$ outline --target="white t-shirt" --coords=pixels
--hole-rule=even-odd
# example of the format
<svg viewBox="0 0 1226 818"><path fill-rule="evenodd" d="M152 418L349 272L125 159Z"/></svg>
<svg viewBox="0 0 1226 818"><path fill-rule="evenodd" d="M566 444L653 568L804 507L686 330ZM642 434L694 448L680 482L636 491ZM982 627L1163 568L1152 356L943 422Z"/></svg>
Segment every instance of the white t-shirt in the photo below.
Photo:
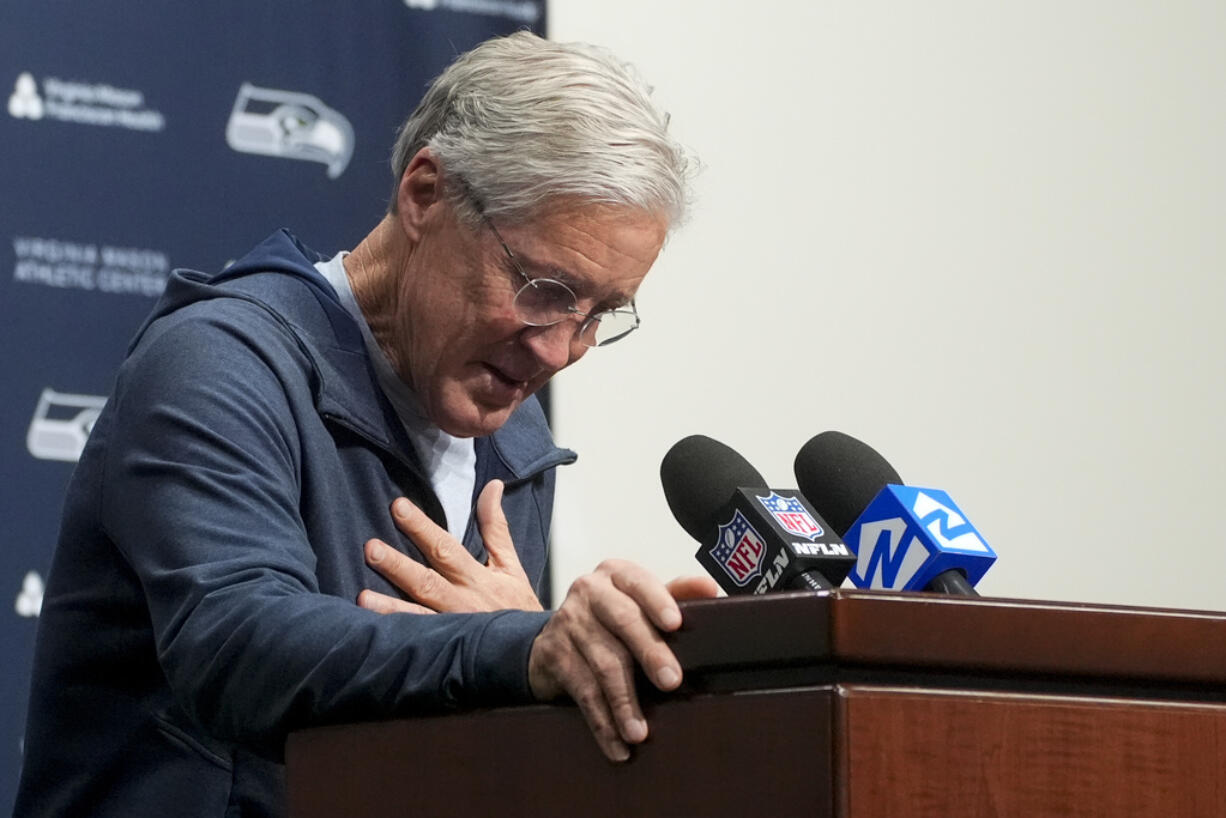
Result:
<svg viewBox="0 0 1226 818"><path fill-rule="evenodd" d="M444 509L450 533L461 542L468 526L476 477L475 470L476 457L472 438L459 438L446 433L426 418L414 393L397 375L386 355L375 339L355 299L342 261L348 252L341 252L329 260L314 265L333 287L341 303L353 317L360 328L380 386L394 408L429 476L432 486Z"/></svg>

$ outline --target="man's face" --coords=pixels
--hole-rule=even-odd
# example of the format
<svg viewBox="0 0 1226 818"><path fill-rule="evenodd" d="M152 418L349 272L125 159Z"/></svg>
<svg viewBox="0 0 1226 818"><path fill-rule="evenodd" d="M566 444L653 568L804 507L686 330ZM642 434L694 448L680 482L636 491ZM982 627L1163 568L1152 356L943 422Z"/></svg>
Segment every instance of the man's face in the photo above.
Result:
<svg viewBox="0 0 1226 818"><path fill-rule="evenodd" d="M559 371L580 358L589 349L578 340L579 319L568 319L549 327L526 327L516 315L512 300L524 282L487 225L469 227L459 222L449 204L438 202L426 215L419 239L402 272L391 350L401 377L412 386L428 417L442 429L457 436L486 436L502 426L517 406ZM588 314L627 305L657 256L667 232L667 220L635 209L589 204L557 205L540 217L522 225L498 224L498 230L528 276L560 279L576 293L578 310Z"/></svg>

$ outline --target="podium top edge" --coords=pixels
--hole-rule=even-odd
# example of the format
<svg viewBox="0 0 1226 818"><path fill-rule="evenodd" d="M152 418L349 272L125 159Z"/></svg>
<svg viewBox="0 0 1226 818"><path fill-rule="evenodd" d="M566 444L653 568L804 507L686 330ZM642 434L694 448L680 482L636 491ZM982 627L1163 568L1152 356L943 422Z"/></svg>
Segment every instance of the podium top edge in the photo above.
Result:
<svg viewBox="0 0 1226 818"><path fill-rule="evenodd" d="M1128 679L1144 683L1218 685L1226 682L1226 653L1214 648L1226 643L1226 613L1116 605L837 589L825 592L797 592L681 602L684 625L668 638L685 671L811 666L908 669L924 672L1021 675L1070 678Z"/></svg>
<svg viewBox="0 0 1226 818"><path fill-rule="evenodd" d="M734 606L744 608L766 605L794 605L802 599L801 605L814 606L837 604L842 600L858 600L886 604L953 606L981 608L1084 612L1167 618L1187 618L1226 622L1226 612L1197 609L1163 608L1112 603L1098 603L983 596L975 597L954 596L932 593L883 591L839 588L829 591L798 591L683 601L678 603L684 613L689 610L702 611L719 607Z"/></svg>

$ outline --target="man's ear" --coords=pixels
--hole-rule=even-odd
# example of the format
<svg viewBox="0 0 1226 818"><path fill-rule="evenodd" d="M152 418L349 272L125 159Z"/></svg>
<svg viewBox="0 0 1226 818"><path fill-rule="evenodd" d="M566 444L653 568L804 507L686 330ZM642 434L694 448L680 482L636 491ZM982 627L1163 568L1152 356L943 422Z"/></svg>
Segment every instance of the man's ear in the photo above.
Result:
<svg viewBox="0 0 1226 818"><path fill-rule="evenodd" d="M427 213L432 206L442 202L442 178L440 164L428 148L423 148L414 155L402 176L397 191L397 205L396 218L401 228L410 240L417 241L420 237Z"/></svg>

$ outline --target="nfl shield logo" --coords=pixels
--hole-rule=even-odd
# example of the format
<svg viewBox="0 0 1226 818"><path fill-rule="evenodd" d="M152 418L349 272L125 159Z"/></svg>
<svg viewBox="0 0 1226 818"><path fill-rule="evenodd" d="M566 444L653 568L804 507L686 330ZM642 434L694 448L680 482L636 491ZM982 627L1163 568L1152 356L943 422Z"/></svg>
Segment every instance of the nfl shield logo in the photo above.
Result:
<svg viewBox="0 0 1226 818"><path fill-rule="evenodd" d="M721 565L736 585L742 586L761 575L761 566L766 547L763 539L753 528L738 508L729 522L719 526L717 543L710 551L711 556Z"/></svg>
<svg viewBox="0 0 1226 818"><path fill-rule="evenodd" d="M784 530L791 534L814 541L825 533L821 526L796 498L783 497L773 491L769 496L756 498L774 518Z"/></svg>

